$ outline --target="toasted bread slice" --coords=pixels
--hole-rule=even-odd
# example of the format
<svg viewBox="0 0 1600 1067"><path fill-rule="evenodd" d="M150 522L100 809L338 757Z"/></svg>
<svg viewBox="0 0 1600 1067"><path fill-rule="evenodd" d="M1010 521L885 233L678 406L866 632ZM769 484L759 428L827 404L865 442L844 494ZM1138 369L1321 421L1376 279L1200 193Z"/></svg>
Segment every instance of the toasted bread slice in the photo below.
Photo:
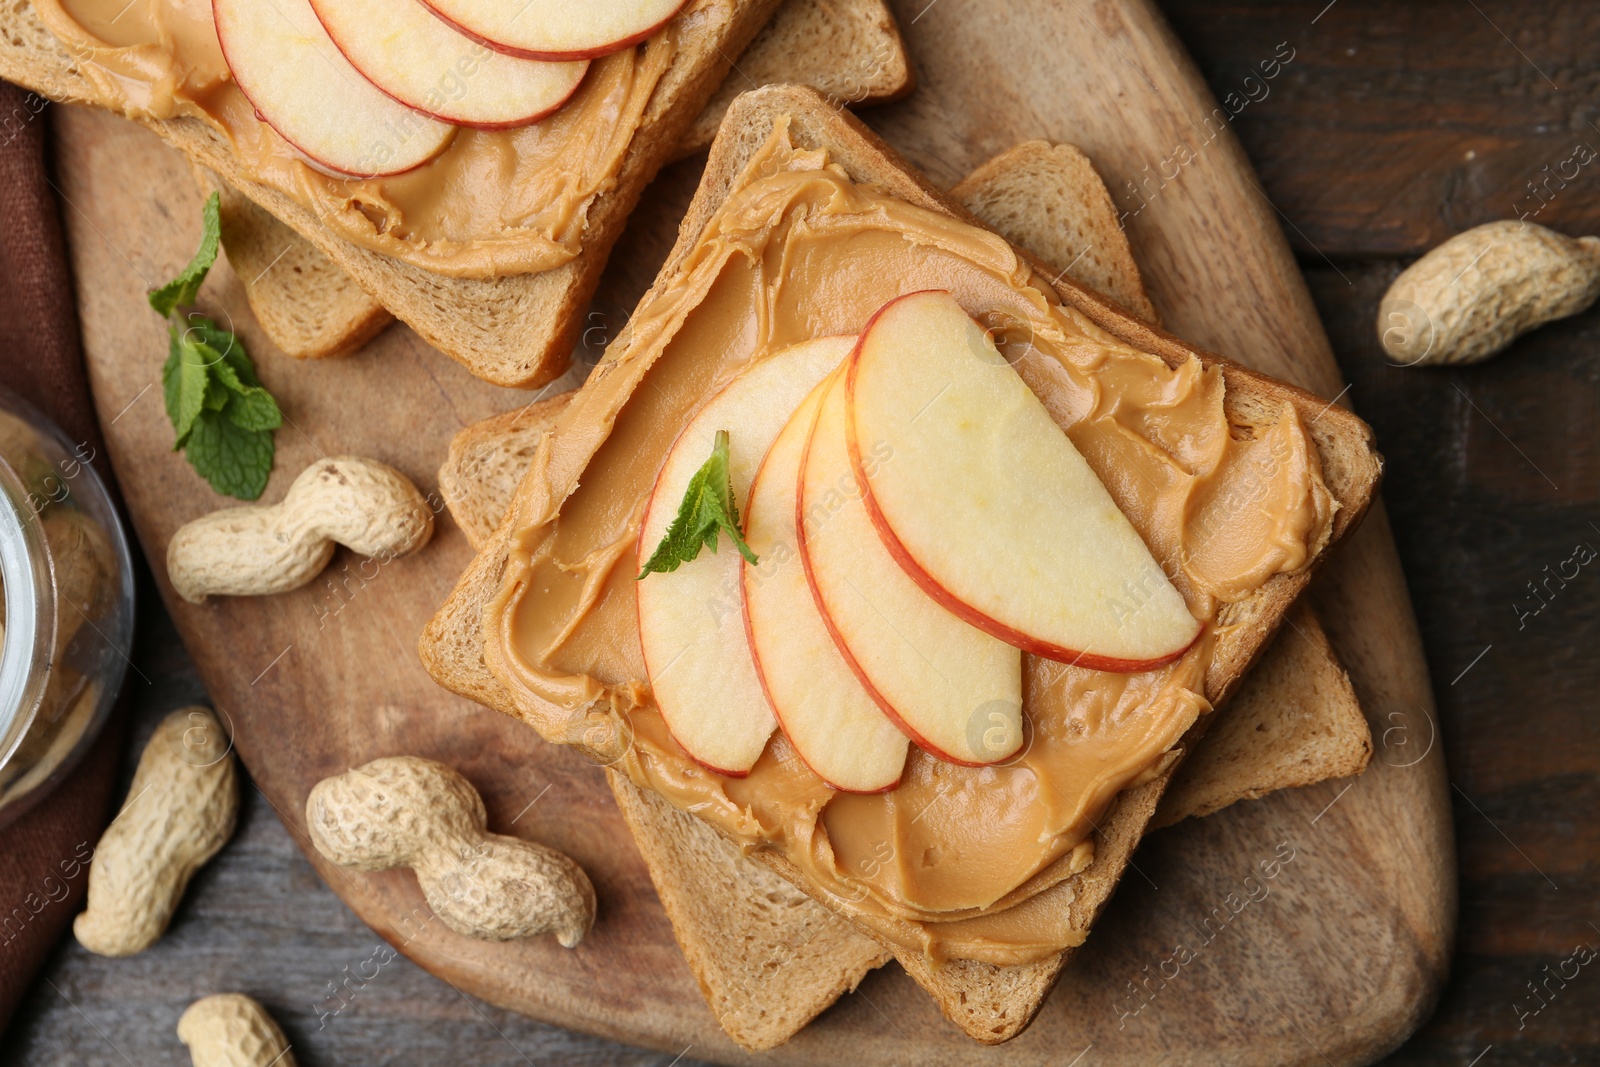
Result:
<svg viewBox="0 0 1600 1067"><path fill-rule="evenodd" d="M854 989L865 975L891 958L889 952L850 922L817 903L782 878L743 857L736 847L695 817L679 810L655 793L638 789L622 774L608 769L609 781L671 922L677 939L709 1005L723 1029L741 1045L752 1050L770 1049L784 1042L844 993Z"/></svg>
<svg viewBox="0 0 1600 1067"><path fill-rule="evenodd" d="M1143 321L1160 326L1109 193L1089 159L1076 146L1038 140L1021 143L985 162L949 191L951 196L992 230L1059 272L1106 296Z"/></svg>
<svg viewBox="0 0 1600 1067"><path fill-rule="evenodd" d="M712 149L706 173L661 276L666 285L692 253L700 235L751 158L782 123L799 149L827 149L831 160L857 181L867 182L912 204L974 222L956 203L921 179L890 149L851 116L835 111L819 93L796 87L768 87L737 99ZM1175 363L1195 357L1220 368L1226 382L1229 418L1244 432L1270 421L1285 403L1301 414L1319 458L1326 486L1341 506L1332 523L1330 545L1346 534L1366 511L1381 473L1381 460L1372 447L1370 430L1355 416L1306 393L1190 347L1142 323L1117 306L1063 277L1057 284L1061 300L1122 341ZM539 726L541 709L520 704L485 663L484 607L499 590L519 509L540 492L561 500L571 485L542 486L543 458L560 442L560 426L541 445L531 475L522 482L512 510L425 630L418 649L426 667L446 687ZM976 1038L993 1043L1014 1036L1030 1021L1066 954L1023 969L956 963L932 970L896 945L888 945L935 997L944 1013ZM1104 817L1095 838L1095 858L1088 868L1048 890L1067 930L1081 940L1107 902L1180 757L1202 734L1208 715L1173 750L1174 755L1150 781L1125 791ZM1229 606L1204 687L1213 706L1229 697L1310 577L1311 568L1274 577L1247 599ZM774 854L759 852L756 856L805 890L798 871ZM626 367L627 338L610 348L605 362ZM582 467L567 456L566 476L577 477Z"/></svg>
<svg viewBox="0 0 1600 1067"><path fill-rule="evenodd" d="M787 0L737 61L721 88L681 141L676 156L685 156L708 147L732 97L757 84L794 83L810 85L854 107L897 99L909 92L914 84L911 65L896 23L883 0ZM280 349L297 358L320 358L349 354L393 321L385 307L313 245L209 171L201 171L202 192L220 191L224 247L259 323Z"/></svg>
<svg viewBox="0 0 1600 1067"><path fill-rule="evenodd" d="M452 438L445 461L438 470L440 491L452 515L475 550L483 550L509 509L518 486L528 471L540 442L577 391L572 389L464 427Z"/></svg>
<svg viewBox="0 0 1600 1067"><path fill-rule="evenodd" d="M676 52L650 99L614 180L589 205L582 251L573 260L549 271L490 279L450 278L356 245L334 234L314 213L278 189L253 181L225 135L199 119L142 120L153 131L301 235L420 337L486 380L503 386L534 387L557 378L568 365L579 321L596 287L609 252L646 184L668 160L731 68L731 57L742 52L774 13L780 0L693 0L680 18ZM47 29L26 0L0 7L0 76L55 101L111 107L71 51Z"/></svg>
<svg viewBox="0 0 1600 1067"><path fill-rule="evenodd" d="M901 99L915 88L914 71L898 26L885 0L787 0L739 59L706 108L702 110L680 144L680 157L709 148L733 99L747 90L771 84L801 84L813 87L838 104L860 107Z"/></svg>
<svg viewBox="0 0 1600 1067"><path fill-rule="evenodd" d="M890 955L881 945L748 858L706 824L633 785L623 774L608 772L611 785L682 948L712 1011L726 1032L747 1049L763 1050L780 1045ZM1349 681L1309 606L1301 601L1223 713L1177 772L1147 829L1154 829L1276 791L1362 772L1371 751L1370 733ZM456 436L440 473L441 494L476 547L493 534L541 439L572 394L564 393L468 427ZM917 981L961 1014L956 1022L975 1036L1005 1036L1014 1025L1013 1013L1041 1002L1065 963L1063 958L987 972L988 982L973 982L985 964L958 963L936 970L914 955L900 960ZM974 1003L961 995L976 984L987 990L989 1000Z"/></svg>
<svg viewBox="0 0 1600 1067"><path fill-rule="evenodd" d="M1309 603L1298 602L1242 686L1173 779L1152 820L1151 829L1169 826L1186 818L1208 815L1241 800L1256 799L1275 791L1363 773L1372 752L1371 732L1348 677Z"/></svg>

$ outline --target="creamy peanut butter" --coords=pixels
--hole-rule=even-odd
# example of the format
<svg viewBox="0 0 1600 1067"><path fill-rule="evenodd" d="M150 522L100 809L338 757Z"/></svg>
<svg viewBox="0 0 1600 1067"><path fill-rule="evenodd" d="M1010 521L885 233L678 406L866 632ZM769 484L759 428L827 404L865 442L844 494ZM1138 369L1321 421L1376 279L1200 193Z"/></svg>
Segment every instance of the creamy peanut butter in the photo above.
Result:
<svg viewBox="0 0 1600 1067"><path fill-rule="evenodd" d="M927 955L1013 963L1043 958L1082 939L1064 917L1074 895L1068 879L1092 860L1092 831L1118 793L1152 774L1208 704L1203 695L1222 605L1248 597L1268 576L1301 568L1327 538L1335 505L1322 482L1316 453L1290 404L1264 415L1253 432L1229 425L1222 372L1192 359L1177 366L1118 342L1068 306L999 237L853 182L822 153L793 149L782 125L740 178L670 283L653 291L634 317L625 355L602 363L536 456L499 595L485 613L486 657L529 717L552 740L580 741L619 724L632 742L616 755L627 775L722 829L749 850L774 850L839 907L892 941ZM958 767L913 748L900 785L876 796L837 793L808 770L779 731L747 778L729 778L697 766L672 740L651 701L636 629L633 559L645 499L673 438L699 405L743 368L784 346L818 336L856 333L883 303L906 292L948 289L975 318L995 328L1004 352L1101 478L1206 628L1183 658L1141 675L1101 673L1025 656L1024 711L1031 734L1019 754L998 767ZM740 611L737 589L707 611ZM1128 588L1125 610L1137 612L1142 592ZM972 728L988 728L979 708Z"/></svg>
<svg viewBox="0 0 1600 1067"><path fill-rule="evenodd" d="M562 108L540 122L509 130L459 129L441 155L401 175L370 179L334 177L314 167L261 119L232 79L216 36L209 0L33 0L38 17L68 47L104 102L133 118L196 117L226 134L253 179L293 197L343 238L437 273L456 277L487 278L550 270L570 261L580 250L590 203L615 180L626 151L675 52L677 19L645 43L592 62L580 88ZM477 70L470 52L452 73L467 81ZM729 0L698 0L690 12ZM439 86L441 95L460 90L454 82Z"/></svg>

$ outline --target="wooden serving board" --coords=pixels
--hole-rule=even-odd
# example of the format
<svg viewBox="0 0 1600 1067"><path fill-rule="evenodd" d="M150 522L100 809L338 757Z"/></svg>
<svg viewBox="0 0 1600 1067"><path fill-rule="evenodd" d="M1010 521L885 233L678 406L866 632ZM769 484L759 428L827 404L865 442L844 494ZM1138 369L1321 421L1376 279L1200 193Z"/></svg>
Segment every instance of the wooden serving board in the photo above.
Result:
<svg viewBox="0 0 1600 1067"><path fill-rule="evenodd" d="M1445 773L1422 652L1386 518L1378 507L1320 580L1313 595L1372 721L1377 753L1364 777L1272 796L1151 837L1102 924L1026 1033L998 1050L977 1046L940 1018L929 999L891 964L778 1051L748 1056L725 1038L702 1001L599 770L518 724L444 692L423 673L413 649L421 628L471 554L446 514L425 554L374 568L342 551L321 581L282 597L183 604L165 587L164 548L176 527L222 503L172 451L158 377L167 342L143 294L178 270L198 240L198 200L185 162L138 127L104 113L60 109L57 159L95 401L134 525L186 643L255 780L328 883L361 917L428 970L462 990L540 1019L650 1047L728 1063L1360 1063L1399 1043L1430 1011L1447 966L1455 919L1454 857ZM1143 2L913 0L896 5L921 77L912 98L866 117L917 164L947 185L1013 142L1038 137L1075 142L1093 157L1119 201L1156 305L1172 332L1333 398L1342 390L1333 357L1282 233L1242 154L1198 74L1153 7ZM411 873L352 874L326 864L305 841L303 803L314 782L381 755L424 754L460 768L484 794L492 829L540 839L577 857L597 884L601 914L591 936L570 953L548 939L509 944L475 943L431 921ZM299 364L273 349L253 323L237 278L215 271L200 306L238 329L287 414L267 501L318 456L351 453L384 459L430 490L450 436L465 424L524 402L527 395L486 386L397 326L350 359ZM649 192L617 254L585 336L590 358L622 322L665 254L698 174L694 162L670 168Z"/></svg>

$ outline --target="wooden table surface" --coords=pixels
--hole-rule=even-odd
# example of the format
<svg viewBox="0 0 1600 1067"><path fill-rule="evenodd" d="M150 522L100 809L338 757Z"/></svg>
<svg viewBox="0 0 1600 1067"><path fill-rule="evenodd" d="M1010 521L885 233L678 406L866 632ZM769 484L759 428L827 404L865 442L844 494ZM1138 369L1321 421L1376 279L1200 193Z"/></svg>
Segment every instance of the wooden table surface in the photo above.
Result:
<svg viewBox="0 0 1600 1067"><path fill-rule="evenodd" d="M1600 547L1600 308L1537 332L1487 366L1438 372L1387 367L1377 346L1374 315L1382 291L1408 260L1462 227L1523 214L1571 234L1600 232L1600 162L1572 169L1600 143L1600 9L1568 2L1537 6L1485 0L1394 5L1375 0L1313 0L1300 4L1173 0L1163 5L1219 97L1239 112L1234 124L1297 251L1360 413L1372 423L1389 462L1385 496L1423 631L1452 781L1462 886L1455 970L1436 1015L1388 1062L1467 1065L1600 1062L1600 978L1588 966L1566 982L1549 976L1582 945L1600 946L1600 703L1592 693L1600 683L1598 577L1580 572L1535 615L1529 588L1586 542ZM321 1032L315 1007L379 942L322 884L260 795L247 788L237 837L195 881L167 937L144 955L117 962L90 956L69 939L59 947L0 1043L0 1064L186 1064L171 1031L184 1004L248 972L247 991L288 1021L301 1064L665 1064L671 1059L531 1022L469 998L396 958ZM137 648L132 756L164 711L205 696L146 579ZM170 1017L126 1006L150 1003L152 989L172 1003ZM1278 57L1278 76L1263 80L1259 63Z"/></svg>

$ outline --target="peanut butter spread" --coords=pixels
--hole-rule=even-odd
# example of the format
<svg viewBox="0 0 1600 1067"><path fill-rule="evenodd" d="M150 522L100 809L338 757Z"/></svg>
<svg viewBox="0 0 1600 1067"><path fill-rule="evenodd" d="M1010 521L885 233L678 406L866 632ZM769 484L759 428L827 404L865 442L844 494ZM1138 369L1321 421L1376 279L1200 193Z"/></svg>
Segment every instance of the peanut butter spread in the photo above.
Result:
<svg viewBox="0 0 1600 1067"><path fill-rule="evenodd" d="M401 175L368 179L333 176L314 167L261 118L232 79L219 44L208 0L33 0L39 17L79 60L79 72L91 81L101 102L137 119L199 118L227 136L251 177L290 196L350 242L429 270L454 277L489 278L550 270L569 261L579 253L590 203L615 180L628 147L675 52L678 18L645 43L592 62L582 84L566 104L542 121L510 130L459 129L440 155ZM690 12L728 0L697 0ZM464 61L463 80L473 76L472 62Z"/></svg>
<svg viewBox="0 0 1600 1067"><path fill-rule="evenodd" d="M1068 879L1091 863L1093 830L1119 792L1158 773L1176 743L1209 705L1203 694L1223 606L1251 595L1268 577L1303 567L1328 536L1335 504L1322 481L1316 450L1287 402L1247 427L1229 426L1222 372L1192 359L1177 366L1120 343L1068 306L997 236L854 182L822 152L793 148L782 124L738 180L697 244L637 310L624 355L602 363L539 451L523 495L501 590L484 615L488 663L546 737L583 744L618 733L617 765L633 779L721 829L749 850L773 850L834 904L892 941L930 956L1017 963L1043 958L1083 938L1066 920L1074 894ZM642 511L668 447L697 407L740 370L784 346L818 336L856 333L888 299L922 289L948 289L975 318L995 328L1002 348L1138 529L1206 629L1181 660L1142 674L1101 673L1025 656L1024 711L1030 734L1019 754L997 767L960 767L913 749L898 787L874 796L836 792L807 769L779 730L748 777L728 778L697 765L672 740L651 700L637 632L633 564ZM740 611L736 589L710 611ZM1126 610L1137 610L1142 591L1128 588Z"/></svg>

